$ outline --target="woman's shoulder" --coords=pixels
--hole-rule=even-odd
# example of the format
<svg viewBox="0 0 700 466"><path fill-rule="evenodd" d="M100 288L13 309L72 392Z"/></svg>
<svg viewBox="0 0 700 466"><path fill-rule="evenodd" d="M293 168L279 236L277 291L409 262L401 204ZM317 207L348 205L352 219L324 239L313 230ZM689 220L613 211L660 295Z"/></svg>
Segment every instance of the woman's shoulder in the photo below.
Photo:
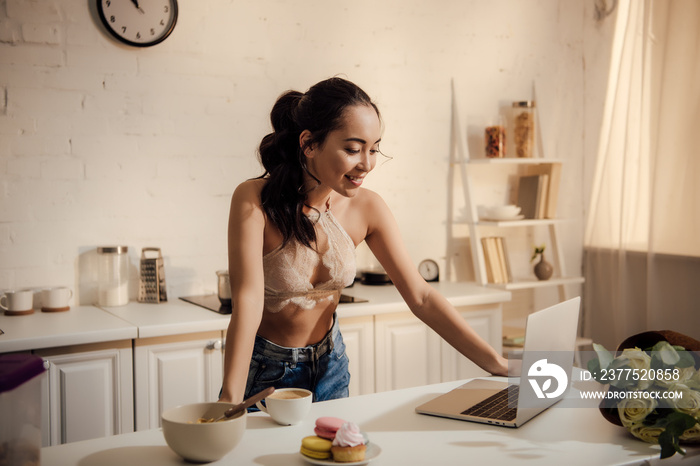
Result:
<svg viewBox="0 0 700 466"><path fill-rule="evenodd" d="M242 211L258 211L262 213L261 192L266 180L264 179L250 179L240 183L235 189L231 201L232 208L242 209Z"/></svg>
<svg viewBox="0 0 700 466"><path fill-rule="evenodd" d="M383 208L386 204L382 197L376 192L366 188L361 188L358 193L351 201L353 207L360 208L364 210L373 210L379 208Z"/></svg>
<svg viewBox="0 0 700 466"><path fill-rule="evenodd" d="M249 179L239 184L235 189L233 195L234 199L245 200L250 200L257 199L258 203L260 200L260 194L262 189L266 182L266 179L260 178L256 178L252 179Z"/></svg>
<svg viewBox="0 0 700 466"><path fill-rule="evenodd" d="M388 206L379 194L367 188L361 188L358 192L356 196L346 199L347 203L343 209L343 216L349 222L353 222L358 225L369 225L375 223L379 217L387 215Z"/></svg>

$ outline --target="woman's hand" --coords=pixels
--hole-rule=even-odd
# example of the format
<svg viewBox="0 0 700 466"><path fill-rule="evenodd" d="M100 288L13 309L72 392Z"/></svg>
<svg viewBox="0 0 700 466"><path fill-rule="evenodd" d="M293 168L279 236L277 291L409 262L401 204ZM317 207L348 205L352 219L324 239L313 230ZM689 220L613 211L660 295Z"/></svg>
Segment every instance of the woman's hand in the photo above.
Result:
<svg viewBox="0 0 700 466"><path fill-rule="evenodd" d="M508 376L513 374L509 374L509 361L502 356L498 355L493 368L488 370L492 375L497 376Z"/></svg>

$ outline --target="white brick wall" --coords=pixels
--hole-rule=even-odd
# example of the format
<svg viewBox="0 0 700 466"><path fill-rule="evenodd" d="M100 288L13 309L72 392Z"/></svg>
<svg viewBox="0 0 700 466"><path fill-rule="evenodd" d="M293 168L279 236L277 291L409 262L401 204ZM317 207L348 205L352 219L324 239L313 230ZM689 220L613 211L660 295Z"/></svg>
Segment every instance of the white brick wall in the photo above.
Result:
<svg viewBox="0 0 700 466"><path fill-rule="evenodd" d="M582 3L559 0L446 1L439 7L421 0L334 2L315 0L299 2L180 0L180 16L174 34L162 44L145 50L119 45L103 31L91 0L63 0L59 2L0 0L0 288L66 285L76 289L76 302L87 303L94 299L94 249L101 244L129 245L135 284L140 249L151 245L163 248L170 297L216 291L215 270L226 267L226 227L229 198L238 183L259 173L254 150L267 129L269 110L276 96L288 88L303 90L320 79L341 73L364 87L379 103L387 128L381 148L395 159L381 166L367 184L385 196L404 230L405 239L416 262L426 257L445 259L445 190L450 124L450 79L454 78L463 115L491 115L505 102L530 97L533 79L557 93L546 98L557 103L548 121L561 122L560 111L567 111L565 131L550 131L551 147L564 148L575 169L582 161L583 30L594 26ZM578 265L581 239L577 233L572 241L570 265ZM580 188L574 186L568 204L580 216Z"/></svg>

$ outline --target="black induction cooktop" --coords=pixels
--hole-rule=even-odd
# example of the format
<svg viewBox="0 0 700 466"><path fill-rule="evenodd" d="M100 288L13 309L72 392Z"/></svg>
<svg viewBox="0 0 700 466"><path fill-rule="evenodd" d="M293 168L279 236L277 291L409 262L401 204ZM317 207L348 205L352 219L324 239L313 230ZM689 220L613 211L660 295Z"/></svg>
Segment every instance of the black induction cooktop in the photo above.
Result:
<svg viewBox="0 0 700 466"><path fill-rule="evenodd" d="M222 314L231 314L232 310L231 306L224 306L221 302L216 294L208 294L210 295L205 295L184 297L180 297L181 300L191 303L215 312Z"/></svg>

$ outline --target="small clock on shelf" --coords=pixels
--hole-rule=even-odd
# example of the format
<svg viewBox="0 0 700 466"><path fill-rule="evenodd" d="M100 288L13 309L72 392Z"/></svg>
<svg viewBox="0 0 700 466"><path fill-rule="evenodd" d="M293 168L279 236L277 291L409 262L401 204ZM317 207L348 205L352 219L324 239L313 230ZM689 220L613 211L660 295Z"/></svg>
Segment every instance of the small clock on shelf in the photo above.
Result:
<svg viewBox="0 0 700 466"><path fill-rule="evenodd" d="M177 0L96 0L97 10L102 23L110 34L118 40L127 45L138 47L147 47L155 45L165 40L172 32L176 24L178 15L178 7Z"/></svg>
<svg viewBox="0 0 700 466"><path fill-rule="evenodd" d="M428 282L435 282L439 281L439 268L437 262L431 259L426 259L421 261L418 267L418 270L421 276Z"/></svg>

